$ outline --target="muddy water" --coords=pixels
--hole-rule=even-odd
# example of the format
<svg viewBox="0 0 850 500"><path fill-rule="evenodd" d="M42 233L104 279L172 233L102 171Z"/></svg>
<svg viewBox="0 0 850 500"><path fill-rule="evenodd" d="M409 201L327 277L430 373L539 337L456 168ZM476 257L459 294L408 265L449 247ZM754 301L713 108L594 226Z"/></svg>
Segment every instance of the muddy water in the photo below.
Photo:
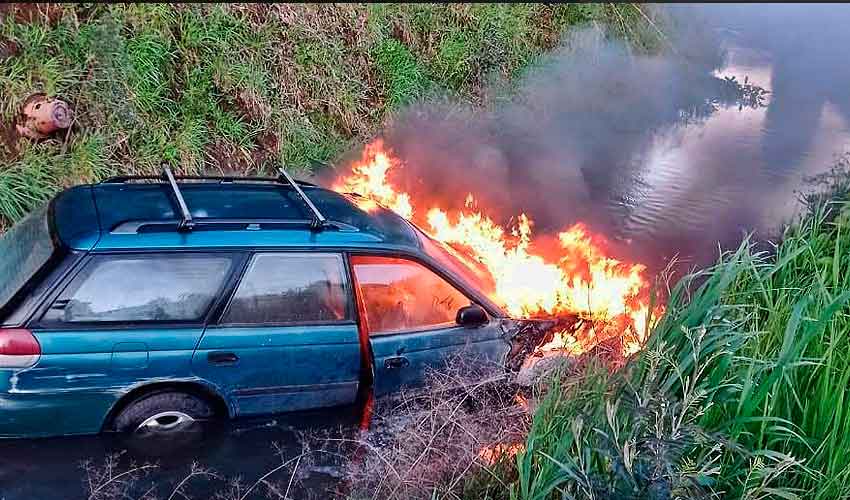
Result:
<svg viewBox="0 0 850 500"><path fill-rule="evenodd" d="M781 81L789 76L775 66L787 64L767 51L730 49L729 64L717 76L731 76L771 91L761 107L722 106L703 119L682 123L657 134L651 147L635 158L626 181L610 196L609 211L616 215L618 238L632 241L636 248L676 249L693 261L711 260L716 254L716 243L735 244L743 231L755 231L765 235L799 209L797 193L806 188L803 178L827 170L850 145L850 106L841 99L850 100L850 81L841 96L821 92L813 97L804 89ZM155 484L157 497L169 497L174 486L188 474L193 461L212 470L221 478L241 477L244 484L250 484L282 463L273 443L277 443L285 460L302 452L296 435L303 430L355 426L357 409L245 422L205 430L197 442L186 449L172 449L164 443L136 443L118 459L114 473L119 474L135 464L155 463L159 466L133 486L131 498L139 498ZM80 465L88 460L102 472L106 455L127 450L127 442L108 436L0 442L0 500L65 500L88 497L87 474ZM322 499L334 484L334 467L320 458L304 472L304 487ZM207 498L227 488L227 480L196 477L188 483L194 498ZM269 478L287 484L288 470ZM666 258L670 255L650 255L646 258ZM307 495L303 489L295 498Z"/></svg>

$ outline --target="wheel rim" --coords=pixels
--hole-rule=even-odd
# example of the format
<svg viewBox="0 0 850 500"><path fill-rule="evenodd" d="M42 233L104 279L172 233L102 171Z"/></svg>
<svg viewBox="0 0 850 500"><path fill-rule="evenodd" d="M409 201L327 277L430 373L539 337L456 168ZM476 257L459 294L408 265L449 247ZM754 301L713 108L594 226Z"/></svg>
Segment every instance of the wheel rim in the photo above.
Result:
<svg viewBox="0 0 850 500"><path fill-rule="evenodd" d="M159 413L150 417L141 423L136 429L137 433L146 431L165 432L173 430L187 423L195 422L194 418L182 412L176 411L168 411Z"/></svg>

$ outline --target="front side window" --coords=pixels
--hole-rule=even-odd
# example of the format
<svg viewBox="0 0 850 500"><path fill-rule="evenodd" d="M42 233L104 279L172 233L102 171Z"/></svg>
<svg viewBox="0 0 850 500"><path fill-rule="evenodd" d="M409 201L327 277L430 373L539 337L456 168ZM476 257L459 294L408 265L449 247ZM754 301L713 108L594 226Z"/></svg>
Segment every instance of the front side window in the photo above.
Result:
<svg viewBox="0 0 850 500"><path fill-rule="evenodd" d="M369 330L372 335L390 334L404 331L436 328L454 325L458 309L470 304L470 300L450 284L427 268L413 261L396 258L372 256L354 256L351 261L354 273L364 302Z"/></svg>
<svg viewBox="0 0 850 500"><path fill-rule="evenodd" d="M233 259L225 255L161 255L99 256L91 260L75 278L42 318L42 322L48 324L61 323L65 324L99 322L198 321L202 319L231 270Z"/></svg>
<svg viewBox="0 0 850 500"><path fill-rule="evenodd" d="M348 292L346 287L344 262L341 255L335 254L301 253L265 253L256 255L252 260L225 313L222 322L226 324L274 324L326 322L342 321L348 319Z"/></svg>

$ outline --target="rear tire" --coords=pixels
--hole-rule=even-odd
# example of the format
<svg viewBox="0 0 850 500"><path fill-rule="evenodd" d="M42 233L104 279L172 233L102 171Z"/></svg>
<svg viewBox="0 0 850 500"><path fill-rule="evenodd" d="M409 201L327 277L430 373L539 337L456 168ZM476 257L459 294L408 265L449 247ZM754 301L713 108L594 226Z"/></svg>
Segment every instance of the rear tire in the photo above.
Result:
<svg viewBox="0 0 850 500"><path fill-rule="evenodd" d="M182 431L192 426L194 422L213 419L215 415L212 405L203 398L186 393L170 391L156 393L141 397L127 405L115 418L113 426L114 430L124 433L143 433L150 431L160 434Z"/></svg>

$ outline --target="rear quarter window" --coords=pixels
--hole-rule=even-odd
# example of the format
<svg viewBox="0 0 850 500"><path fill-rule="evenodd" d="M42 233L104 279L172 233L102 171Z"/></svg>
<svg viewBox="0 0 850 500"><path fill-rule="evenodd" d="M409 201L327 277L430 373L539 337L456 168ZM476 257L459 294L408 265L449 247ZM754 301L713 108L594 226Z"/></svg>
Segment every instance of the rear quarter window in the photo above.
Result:
<svg viewBox="0 0 850 500"><path fill-rule="evenodd" d="M50 235L48 225L47 204L27 216L15 225L0 238L0 311L4 308L27 283L33 275L41 269L49 260L55 251L55 247Z"/></svg>

